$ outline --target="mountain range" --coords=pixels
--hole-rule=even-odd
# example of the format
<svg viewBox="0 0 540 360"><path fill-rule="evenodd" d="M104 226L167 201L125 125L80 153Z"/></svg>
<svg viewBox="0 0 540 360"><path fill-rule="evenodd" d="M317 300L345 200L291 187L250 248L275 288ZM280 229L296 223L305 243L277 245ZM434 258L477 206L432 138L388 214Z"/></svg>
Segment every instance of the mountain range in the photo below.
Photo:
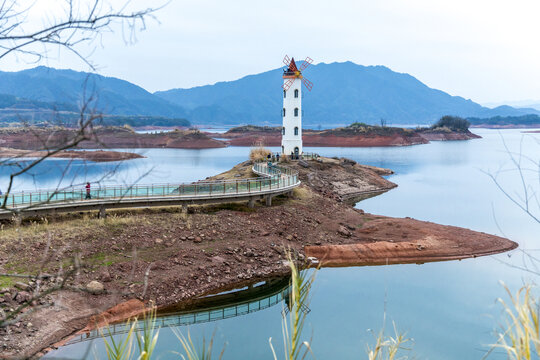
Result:
<svg viewBox="0 0 540 360"><path fill-rule="evenodd" d="M58 70L43 66L17 72L0 72L0 94L10 95L23 103L31 101L47 106L59 105L63 108L77 106L84 100L84 94L97 94L95 105L103 112L113 115L138 115L188 119L192 124L221 125L251 124L258 125L279 125L281 121L282 95L282 72L280 68L230 81L186 89L174 89L152 93L125 80L70 70ZM303 91L303 122L307 127L343 125L358 122L377 124L383 119L389 124L431 124L444 115L483 118L498 116L518 116L528 114L540 114L537 109L502 106L491 109L459 96L452 96L440 90L430 88L409 74L397 73L384 66L363 66L348 62L330 64L322 63L308 67L303 74L314 83L313 91ZM4 106L0 96L0 109Z"/></svg>
<svg viewBox="0 0 540 360"><path fill-rule="evenodd" d="M10 95L23 99L55 104L69 104L77 108L84 102L93 97L91 105L107 114L116 115L136 115L170 117L186 117L184 109L161 98L156 96L142 88L127 81L111 77L105 77L100 75L70 70L61 70L40 66L35 68L16 72L0 72L0 94Z"/></svg>

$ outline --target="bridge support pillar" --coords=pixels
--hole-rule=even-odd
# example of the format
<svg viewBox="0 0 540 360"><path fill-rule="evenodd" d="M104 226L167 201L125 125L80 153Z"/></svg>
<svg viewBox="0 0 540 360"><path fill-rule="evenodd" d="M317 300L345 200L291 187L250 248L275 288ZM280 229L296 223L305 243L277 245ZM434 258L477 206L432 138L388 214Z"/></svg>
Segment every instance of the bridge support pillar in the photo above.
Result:
<svg viewBox="0 0 540 360"><path fill-rule="evenodd" d="M98 218L102 219L106 218L106 209L103 205L102 207L100 207L98 215Z"/></svg>
<svg viewBox="0 0 540 360"><path fill-rule="evenodd" d="M272 197L273 196L269 195L268 196L267 195L265 199L266 201L266 206L271 206L272 202Z"/></svg>
<svg viewBox="0 0 540 360"><path fill-rule="evenodd" d="M248 207L250 208L254 208L255 204L255 198L250 198L248 202Z"/></svg>

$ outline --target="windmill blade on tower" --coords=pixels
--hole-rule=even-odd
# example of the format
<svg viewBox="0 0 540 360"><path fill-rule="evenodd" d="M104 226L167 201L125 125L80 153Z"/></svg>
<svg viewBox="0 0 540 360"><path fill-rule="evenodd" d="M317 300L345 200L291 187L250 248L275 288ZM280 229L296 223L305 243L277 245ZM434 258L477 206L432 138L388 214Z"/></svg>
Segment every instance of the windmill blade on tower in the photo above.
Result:
<svg viewBox="0 0 540 360"><path fill-rule="evenodd" d="M291 59L287 56L289 55L285 55L284 60L283 58L283 62L286 66L290 66L289 65L291 61Z"/></svg>
<svg viewBox="0 0 540 360"><path fill-rule="evenodd" d="M302 82L305 86L307 90L311 91L313 87L313 83L304 77L302 78Z"/></svg>
<svg viewBox="0 0 540 360"><path fill-rule="evenodd" d="M284 84L283 86L282 86L285 91L289 90L289 89L294 82L295 79L288 79Z"/></svg>
<svg viewBox="0 0 540 360"><path fill-rule="evenodd" d="M302 71L306 69L311 63L312 65L313 60L309 57L306 57L306 58L302 64L299 70Z"/></svg>

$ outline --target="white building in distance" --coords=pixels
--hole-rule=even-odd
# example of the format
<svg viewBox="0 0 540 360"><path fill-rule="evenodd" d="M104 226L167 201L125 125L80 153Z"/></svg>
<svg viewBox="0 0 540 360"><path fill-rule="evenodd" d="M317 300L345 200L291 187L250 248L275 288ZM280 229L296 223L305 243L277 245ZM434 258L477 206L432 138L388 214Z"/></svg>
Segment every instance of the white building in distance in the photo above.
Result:
<svg viewBox="0 0 540 360"><path fill-rule="evenodd" d="M282 155L301 155L303 151L302 138L302 80L302 73L297 67L293 57L283 75L284 84L283 87L283 104L282 115L283 119L282 134Z"/></svg>

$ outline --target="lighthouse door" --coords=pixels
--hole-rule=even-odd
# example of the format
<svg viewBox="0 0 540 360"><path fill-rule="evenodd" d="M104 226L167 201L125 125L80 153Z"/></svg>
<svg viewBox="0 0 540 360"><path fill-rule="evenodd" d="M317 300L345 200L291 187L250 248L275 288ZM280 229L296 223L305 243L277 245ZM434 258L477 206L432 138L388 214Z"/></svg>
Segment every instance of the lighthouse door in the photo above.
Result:
<svg viewBox="0 0 540 360"><path fill-rule="evenodd" d="M300 148L296 147L294 149L295 158L298 158L299 154L299 149Z"/></svg>

